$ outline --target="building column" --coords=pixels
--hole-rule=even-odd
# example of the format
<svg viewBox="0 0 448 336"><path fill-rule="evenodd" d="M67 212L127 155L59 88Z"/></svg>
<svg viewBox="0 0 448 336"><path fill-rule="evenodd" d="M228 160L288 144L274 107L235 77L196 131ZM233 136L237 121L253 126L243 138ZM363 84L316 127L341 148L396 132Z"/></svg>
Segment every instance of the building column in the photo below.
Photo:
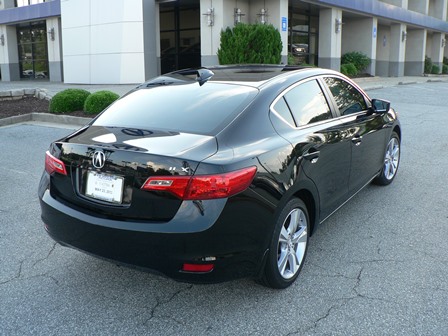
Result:
<svg viewBox="0 0 448 336"><path fill-rule="evenodd" d="M385 25L379 25L377 32L376 55L376 75L381 76L389 76L390 66L390 54L392 46L391 39L391 30L389 26Z"/></svg>
<svg viewBox="0 0 448 336"><path fill-rule="evenodd" d="M445 34L439 33L433 33L432 36L432 41L431 54L430 56L433 63L433 64L438 66L440 71L438 72L441 73L443 64L444 48L445 46L443 41L445 38Z"/></svg>
<svg viewBox="0 0 448 336"><path fill-rule="evenodd" d="M62 52L62 44L61 29L60 18L55 17L46 20L46 24L48 35L47 43L48 53L48 60L49 66L48 66L50 82L63 82Z"/></svg>
<svg viewBox="0 0 448 336"><path fill-rule="evenodd" d="M331 8L333 9L321 8L319 16L319 31L318 62L319 67L333 69L338 71L340 70L341 48L342 24L342 11L337 9Z"/></svg>
<svg viewBox="0 0 448 336"><path fill-rule="evenodd" d="M1 71L2 81L16 81L20 80L20 72L18 58L17 39L15 26L0 26L0 36L3 36L2 42L4 45L0 45L0 67Z"/></svg>
<svg viewBox="0 0 448 336"><path fill-rule="evenodd" d="M426 46L427 31L423 29L409 30L409 28L407 31L406 46L405 63L404 76L421 76L424 72L424 65Z"/></svg>
<svg viewBox="0 0 448 336"><path fill-rule="evenodd" d="M217 52L220 46L220 38L221 30L224 30L228 27L234 27L234 20L233 13L235 6L235 2L222 0L200 0L201 24L201 62L202 66L207 66L218 65L219 61L217 56ZM238 4L238 8L244 16L240 16L242 22L247 23L248 13L249 9L248 2L240 1Z"/></svg>
<svg viewBox="0 0 448 336"><path fill-rule="evenodd" d="M344 23L342 41L342 54L349 52L360 52L366 55L371 59L371 63L365 70L368 74L375 75L376 63L377 31L377 18L365 18L367 19L353 20L348 20Z"/></svg>
<svg viewBox="0 0 448 336"><path fill-rule="evenodd" d="M407 39L406 25L402 24L392 24L390 32L390 41L389 45L390 47L389 70L389 76L394 77L399 77L404 76L405 60L406 41Z"/></svg>
<svg viewBox="0 0 448 336"><path fill-rule="evenodd" d="M281 53L282 57L281 64L287 64L288 62L288 23L288 0L251 0L249 18L250 23L261 23L272 24L280 33L283 48Z"/></svg>
<svg viewBox="0 0 448 336"><path fill-rule="evenodd" d="M160 58L160 13L159 4L154 2L156 0L144 0L142 4L143 8L143 38L144 58L145 80L155 77L160 73L160 65L158 59L158 55Z"/></svg>

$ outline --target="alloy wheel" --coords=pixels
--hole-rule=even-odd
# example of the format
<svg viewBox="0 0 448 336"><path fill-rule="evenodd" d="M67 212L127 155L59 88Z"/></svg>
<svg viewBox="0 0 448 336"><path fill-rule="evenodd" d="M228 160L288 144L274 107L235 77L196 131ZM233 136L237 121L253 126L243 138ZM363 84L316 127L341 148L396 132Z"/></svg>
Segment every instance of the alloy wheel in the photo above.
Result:
<svg viewBox="0 0 448 336"><path fill-rule="evenodd" d="M307 218L305 214L301 209L295 208L288 215L285 219L279 235L277 264L280 275L285 279L291 279L299 271L301 263L302 263L305 255L307 242Z"/></svg>
<svg viewBox="0 0 448 336"><path fill-rule="evenodd" d="M399 162L400 151L399 144L398 140L394 137L392 137L387 147L386 151L384 167L384 175L387 180L391 180L395 175L397 171Z"/></svg>

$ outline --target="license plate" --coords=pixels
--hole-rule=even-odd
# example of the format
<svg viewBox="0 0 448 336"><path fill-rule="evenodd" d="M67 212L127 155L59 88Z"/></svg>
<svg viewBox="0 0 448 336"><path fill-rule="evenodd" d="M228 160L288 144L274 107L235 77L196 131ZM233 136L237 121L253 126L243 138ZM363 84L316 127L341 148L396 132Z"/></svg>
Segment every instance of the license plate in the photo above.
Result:
<svg viewBox="0 0 448 336"><path fill-rule="evenodd" d="M87 177L86 196L88 196L97 199L114 203L122 203L123 183L124 179L118 176L89 171Z"/></svg>

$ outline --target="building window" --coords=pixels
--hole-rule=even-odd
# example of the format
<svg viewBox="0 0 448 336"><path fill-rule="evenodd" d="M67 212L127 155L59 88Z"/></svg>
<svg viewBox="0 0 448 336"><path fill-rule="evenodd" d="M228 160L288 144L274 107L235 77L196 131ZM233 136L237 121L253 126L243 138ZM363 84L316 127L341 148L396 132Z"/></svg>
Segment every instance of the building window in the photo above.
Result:
<svg viewBox="0 0 448 336"><path fill-rule="evenodd" d="M20 7L32 5L42 3L50 1L48 0L16 0L16 7Z"/></svg>

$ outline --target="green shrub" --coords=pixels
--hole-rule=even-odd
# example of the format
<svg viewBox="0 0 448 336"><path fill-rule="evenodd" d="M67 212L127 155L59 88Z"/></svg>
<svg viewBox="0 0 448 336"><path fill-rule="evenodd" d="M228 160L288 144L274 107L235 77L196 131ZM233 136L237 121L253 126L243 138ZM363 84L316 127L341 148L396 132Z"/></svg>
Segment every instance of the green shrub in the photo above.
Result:
<svg viewBox="0 0 448 336"><path fill-rule="evenodd" d="M50 102L49 108L49 112L54 113L62 113L78 111L82 111L84 106L85 101L90 94L88 91L81 89L66 89L54 95Z"/></svg>
<svg viewBox="0 0 448 336"><path fill-rule="evenodd" d="M425 56L424 67L424 73L427 74L431 73L432 68L433 64L431 58L427 56Z"/></svg>
<svg viewBox="0 0 448 336"><path fill-rule="evenodd" d="M282 43L280 33L273 25L259 24L249 24L239 23L234 27L221 31L221 42L217 54L220 64L280 64L281 60Z"/></svg>
<svg viewBox="0 0 448 336"><path fill-rule="evenodd" d="M448 66L447 64L443 64L442 69L442 73L444 74L448 74Z"/></svg>
<svg viewBox="0 0 448 336"><path fill-rule="evenodd" d="M358 72L355 65L351 63L347 64L342 64L341 67L341 73L342 73L347 76L355 76L359 73Z"/></svg>
<svg viewBox="0 0 448 336"><path fill-rule="evenodd" d="M103 90L104 91L99 91L91 94L86 100L84 106L84 112L88 114L98 114L119 98L119 95L111 91Z"/></svg>
<svg viewBox="0 0 448 336"><path fill-rule="evenodd" d="M370 66L371 60L367 55L366 55L360 52L357 52L353 51L355 52L350 52L343 55L342 56L341 60L341 64L350 64L350 63L354 65L357 71L357 73L360 73L366 69L369 64Z"/></svg>
<svg viewBox="0 0 448 336"><path fill-rule="evenodd" d="M292 53L288 53L288 65L296 65L296 61L294 55L293 57Z"/></svg>
<svg viewBox="0 0 448 336"><path fill-rule="evenodd" d="M440 67L438 65L434 64L433 64L431 68L431 74L439 74L440 72Z"/></svg>
<svg viewBox="0 0 448 336"><path fill-rule="evenodd" d="M448 65L448 58L444 56L443 59L443 64Z"/></svg>

